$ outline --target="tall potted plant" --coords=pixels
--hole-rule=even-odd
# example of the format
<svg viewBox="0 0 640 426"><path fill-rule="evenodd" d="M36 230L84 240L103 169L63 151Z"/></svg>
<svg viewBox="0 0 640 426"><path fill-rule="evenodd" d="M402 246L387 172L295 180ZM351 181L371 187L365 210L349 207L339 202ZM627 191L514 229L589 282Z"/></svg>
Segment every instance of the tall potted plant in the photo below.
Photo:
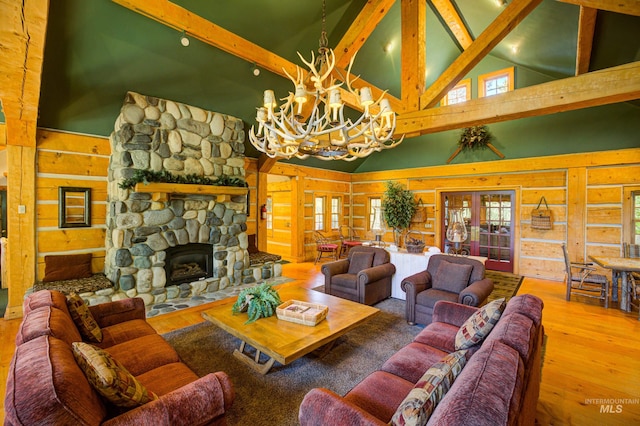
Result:
<svg viewBox="0 0 640 426"><path fill-rule="evenodd" d="M402 240L402 236L410 226L411 220L415 212L416 204L414 197L413 192L404 188L399 182L388 181L386 184L387 187L382 200L382 206L385 222L393 229L394 235L394 240L397 246L401 246Z"/></svg>

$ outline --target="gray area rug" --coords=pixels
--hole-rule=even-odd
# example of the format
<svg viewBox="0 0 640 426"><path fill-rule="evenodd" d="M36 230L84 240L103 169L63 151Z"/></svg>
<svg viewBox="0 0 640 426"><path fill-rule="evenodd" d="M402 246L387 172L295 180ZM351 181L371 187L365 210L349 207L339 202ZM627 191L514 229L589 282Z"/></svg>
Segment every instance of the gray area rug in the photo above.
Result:
<svg viewBox="0 0 640 426"><path fill-rule="evenodd" d="M379 314L337 340L333 348L322 358L313 353L301 358L286 366L276 363L269 373L264 376L250 369L234 357L231 352L239 346L240 341L212 324L205 322L162 335L177 351L183 361L200 376L217 371L225 371L231 378L236 388L236 400L227 415L228 425L275 425L282 426L298 424L298 408L305 394L314 387L326 387L342 396L369 374L378 369L394 353L407 344L422 330L422 326L409 326L404 319L405 302L397 299L388 299L374 306L382 310Z"/></svg>

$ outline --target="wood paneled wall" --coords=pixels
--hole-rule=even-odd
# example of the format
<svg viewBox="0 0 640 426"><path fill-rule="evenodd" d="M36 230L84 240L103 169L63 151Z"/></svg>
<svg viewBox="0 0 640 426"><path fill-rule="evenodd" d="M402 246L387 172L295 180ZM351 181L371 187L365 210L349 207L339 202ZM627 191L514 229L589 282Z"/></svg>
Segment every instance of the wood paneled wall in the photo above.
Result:
<svg viewBox="0 0 640 426"><path fill-rule="evenodd" d="M259 213L258 204L258 176L257 161L247 158L245 160L245 180L249 189L249 214L247 218L247 232L249 235L258 233L258 224L257 220Z"/></svg>
<svg viewBox="0 0 640 426"><path fill-rule="evenodd" d="M441 191L513 189L516 194L516 255L515 272L526 276L562 280L564 273L561 244L567 243L573 260L587 259L590 254L619 254L621 243L629 239L630 213L629 199L632 189L640 190L640 148L544 157L351 174L282 163L277 163L268 173L292 177L288 200L277 200L276 204L290 210L290 231L277 237L291 251L284 257L294 261L312 260L316 254L313 236L313 199L315 194L336 195L343 197L343 223L353 226L360 235L366 236L368 229L368 197L382 197L387 180L399 181L414 192L428 209L427 223L414 225L414 229L422 234L427 245L438 245L441 230L437 219L440 211L439 196ZM106 179L110 152L109 139L39 129L37 135L36 172L36 218L34 224L37 262L34 266L38 280L44 275L44 255L89 252L94 255L93 270L103 270L106 209ZM58 229L58 190L60 186L92 187L92 224L90 228ZM258 160L246 159L246 179L249 185L251 206L247 227L247 232L260 234L264 225L258 220L259 210L267 195L266 179L258 172ZM553 213L554 225L550 231L531 230L530 213L544 194ZM11 284L14 291L23 294L33 283ZM338 242L338 231L333 231L328 236ZM388 232L384 240L392 242L392 233ZM265 237L262 248L267 249Z"/></svg>
<svg viewBox="0 0 640 426"><path fill-rule="evenodd" d="M514 190L516 194L515 272L526 276L560 280L564 279L564 263L561 245L566 242L573 260L587 260L590 254L621 255L621 243L628 240L631 212L628 200L631 187L640 190L640 149L630 149L581 154L574 154L515 160L508 160L358 174L353 174L354 221L360 229L366 229L366 216L367 197L382 196L385 180L396 180L415 193L428 208L429 215L426 225L417 225L416 230L422 232L427 245L438 245L442 231L437 219L440 215L439 193L444 191L483 190ZM546 198L553 215L553 229L546 231L531 229L530 212L536 208L542 196ZM384 240L391 241L388 232Z"/></svg>
<svg viewBox="0 0 640 426"><path fill-rule="evenodd" d="M39 129L37 136L36 171L36 234L37 269L36 276L39 281L44 275L44 256L49 255L84 253L91 252L93 256L92 268L95 273L104 270L107 193L107 174L111 150L108 139ZM58 189L62 186L85 187L91 188L91 226L84 228L58 228Z"/></svg>

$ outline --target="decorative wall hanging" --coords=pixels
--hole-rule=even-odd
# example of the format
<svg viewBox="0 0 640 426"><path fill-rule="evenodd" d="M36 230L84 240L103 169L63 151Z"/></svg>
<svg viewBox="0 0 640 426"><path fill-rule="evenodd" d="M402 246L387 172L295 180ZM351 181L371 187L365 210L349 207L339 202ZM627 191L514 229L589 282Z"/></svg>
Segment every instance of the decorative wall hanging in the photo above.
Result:
<svg viewBox="0 0 640 426"><path fill-rule="evenodd" d="M417 203L416 205L414 214L411 220L411 223L422 223L426 222L427 218L427 216L426 205L425 207L421 198L420 198Z"/></svg>
<svg viewBox="0 0 640 426"><path fill-rule="evenodd" d="M59 217L59 228L66 228L87 227L91 227L91 188L69 187L59 187L58 213Z"/></svg>
<svg viewBox="0 0 640 426"><path fill-rule="evenodd" d="M548 205L544 196L542 196L536 209L533 209L531 213L531 228L539 230L548 230L552 229L552 213L548 206ZM543 202L545 204L545 208L541 209L540 207Z"/></svg>
<svg viewBox="0 0 640 426"><path fill-rule="evenodd" d="M501 158L505 156L490 142L493 140L493 136L490 132L487 126L482 125L480 126L474 126L466 128L461 133L457 148L451 157L447 160L447 164L451 162L460 152L464 151L488 148Z"/></svg>

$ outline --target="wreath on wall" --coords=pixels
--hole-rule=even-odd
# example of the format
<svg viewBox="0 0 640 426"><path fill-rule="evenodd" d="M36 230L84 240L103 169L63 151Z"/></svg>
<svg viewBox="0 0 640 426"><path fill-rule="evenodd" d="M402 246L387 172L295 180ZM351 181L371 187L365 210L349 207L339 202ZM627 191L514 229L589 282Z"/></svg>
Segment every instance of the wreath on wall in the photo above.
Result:
<svg viewBox="0 0 640 426"><path fill-rule="evenodd" d="M486 125L482 125L480 126L474 126L463 129L458 144L462 151L473 150L483 148L487 148L493 139L493 136Z"/></svg>
<svg viewBox="0 0 640 426"><path fill-rule="evenodd" d="M474 126L463 129L458 140L458 146L455 152L447 161L449 164L461 151L471 151L473 150L489 148L501 158L505 156L491 143L494 138L488 127L484 125L479 126Z"/></svg>

